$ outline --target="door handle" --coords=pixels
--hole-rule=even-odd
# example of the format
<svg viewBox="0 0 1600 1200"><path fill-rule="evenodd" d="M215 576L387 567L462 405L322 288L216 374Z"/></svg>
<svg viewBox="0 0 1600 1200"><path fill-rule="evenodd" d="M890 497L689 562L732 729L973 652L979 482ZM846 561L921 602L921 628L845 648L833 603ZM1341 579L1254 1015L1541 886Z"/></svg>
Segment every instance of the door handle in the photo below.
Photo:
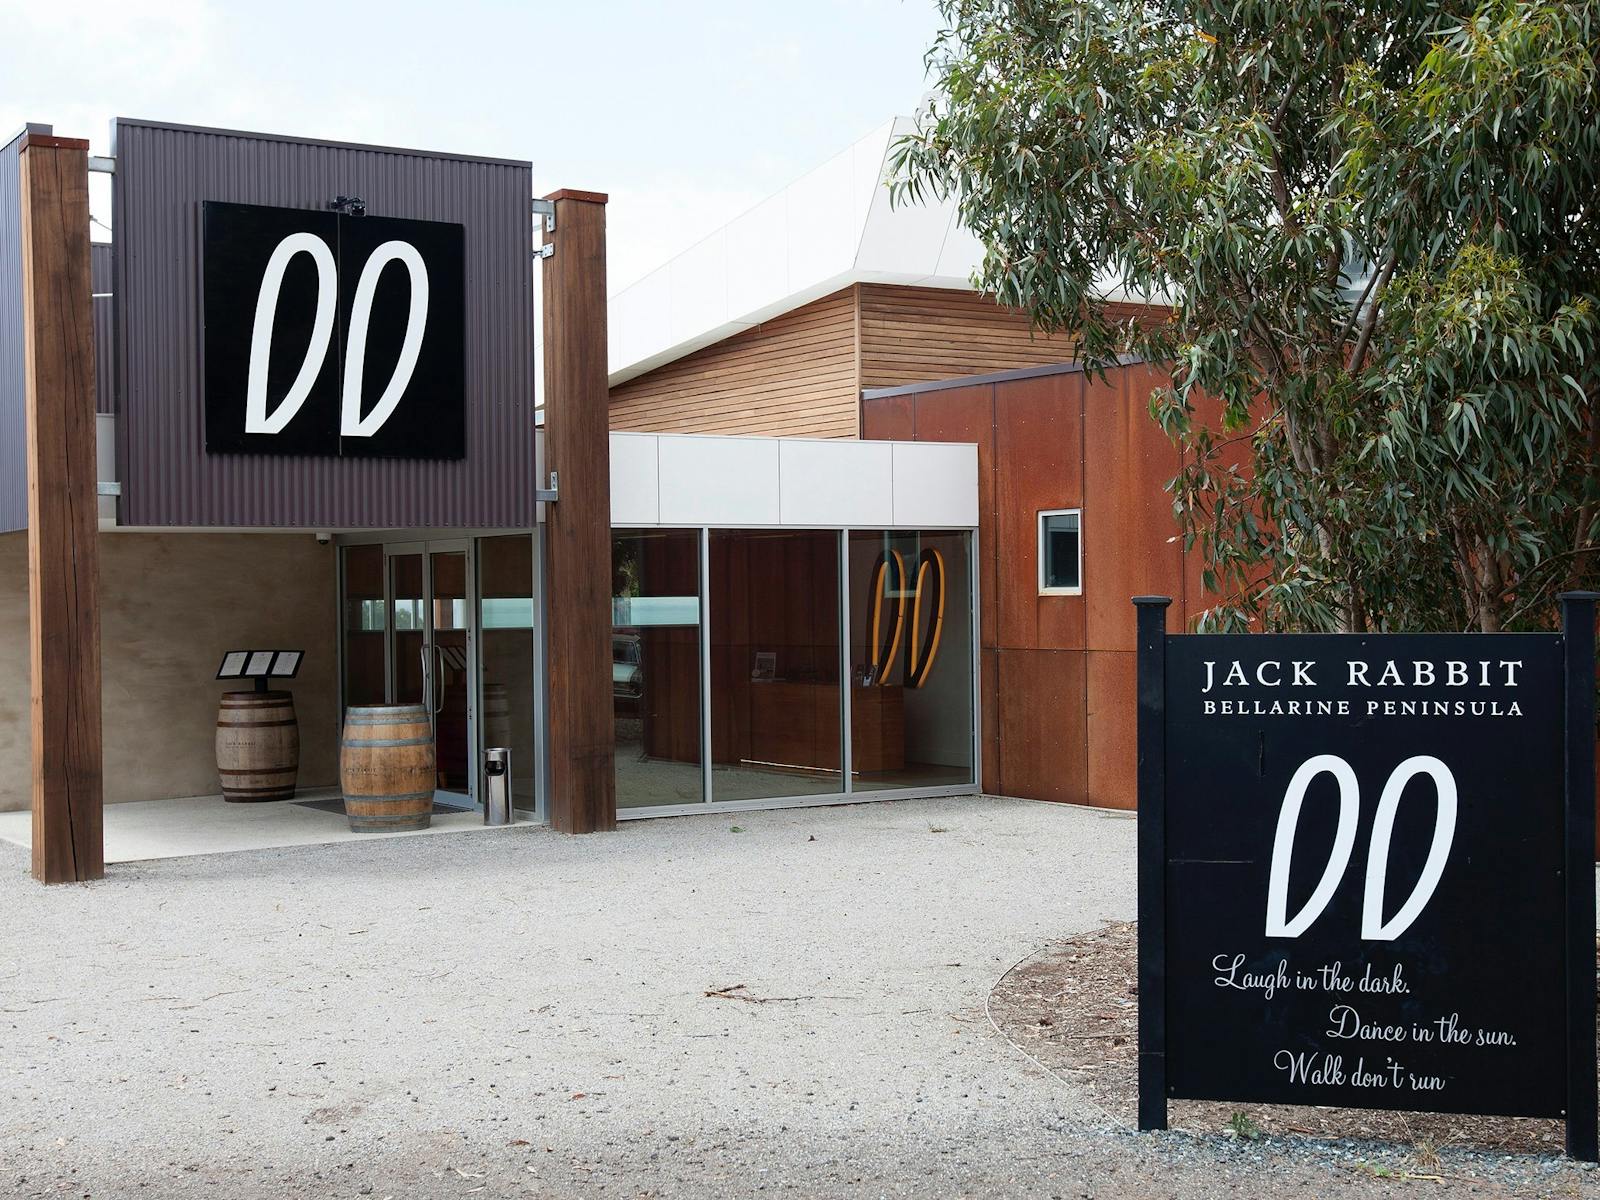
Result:
<svg viewBox="0 0 1600 1200"><path fill-rule="evenodd" d="M432 690L433 703L432 714L436 716L441 714L443 706L442 686L440 682L444 669L444 660L442 650L435 642L433 649L436 656L437 672L434 677L434 686Z"/></svg>

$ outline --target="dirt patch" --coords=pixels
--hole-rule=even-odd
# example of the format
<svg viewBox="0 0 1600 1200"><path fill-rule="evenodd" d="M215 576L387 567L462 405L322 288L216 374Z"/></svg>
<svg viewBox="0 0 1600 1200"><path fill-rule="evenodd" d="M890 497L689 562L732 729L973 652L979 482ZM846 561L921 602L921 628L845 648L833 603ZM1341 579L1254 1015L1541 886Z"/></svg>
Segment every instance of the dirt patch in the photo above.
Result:
<svg viewBox="0 0 1600 1200"><path fill-rule="evenodd" d="M1005 1036L1043 1065L1087 1089L1098 1104L1120 1121L1135 1122L1137 1101L1137 996L1136 925L1120 922L1048 948L1011 970L994 988L989 1001L990 1016ZM1565 1129L1559 1121L1446 1114L1423 1114L1337 1108L1239 1104L1177 1100L1169 1102L1170 1127L1195 1132L1230 1132L1242 1137L1289 1133L1329 1139L1350 1138L1416 1146L1416 1170L1421 1174L1436 1164L1436 1151L1450 1147L1547 1154L1562 1153Z"/></svg>

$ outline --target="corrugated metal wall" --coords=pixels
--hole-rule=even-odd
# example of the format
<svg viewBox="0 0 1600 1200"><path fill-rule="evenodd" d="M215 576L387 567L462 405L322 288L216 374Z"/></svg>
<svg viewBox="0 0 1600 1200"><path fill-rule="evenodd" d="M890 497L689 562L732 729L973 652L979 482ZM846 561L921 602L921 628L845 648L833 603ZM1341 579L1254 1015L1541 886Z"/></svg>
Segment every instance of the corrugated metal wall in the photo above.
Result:
<svg viewBox="0 0 1600 1200"><path fill-rule="evenodd" d="M96 411L100 414L116 413L114 373L114 308L112 299L113 277L112 247L110 243L95 242L91 247L91 289L93 293L93 321L96 363Z"/></svg>
<svg viewBox="0 0 1600 1200"><path fill-rule="evenodd" d="M22 291L22 255L20 217L19 149L22 137L28 131L49 133L50 126L30 125L0 150L0 534L27 528L27 508Z"/></svg>
<svg viewBox="0 0 1600 1200"><path fill-rule="evenodd" d="M118 448L123 493L120 520L129 525L323 528L532 527L535 517L531 169L528 163L475 159L121 120L114 125ZM338 194L362 196L372 215L459 222L465 226L467 458L454 461L207 455L204 448L200 326L200 202L210 200L322 209Z"/></svg>

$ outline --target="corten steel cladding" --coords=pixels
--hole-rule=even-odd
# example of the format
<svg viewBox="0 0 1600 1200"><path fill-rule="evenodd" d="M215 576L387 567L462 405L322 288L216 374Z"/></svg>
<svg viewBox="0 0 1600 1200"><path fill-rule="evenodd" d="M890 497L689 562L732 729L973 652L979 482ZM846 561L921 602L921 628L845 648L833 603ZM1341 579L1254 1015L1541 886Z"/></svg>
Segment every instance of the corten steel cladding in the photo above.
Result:
<svg viewBox="0 0 1600 1200"><path fill-rule="evenodd" d="M220 700L215 741L217 765L223 799L232 802L277 801L291 798L295 795L299 753L299 734L292 694L287 691L240 691L225 693Z"/></svg>
<svg viewBox="0 0 1600 1200"><path fill-rule="evenodd" d="M1566 1118L1569 1153L1595 1158L1593 811L1593 603L1570 601L1564 634L1164 635L1161 605L1141 604L1139 646L1141 1125L1164 1126L1166 1097Z"/></svg>
<svg viewBox="0 0 1600 1200"><path fill-rule="evenodd" d="M348 709L341 746L341 781L346 814L352 831L365 832L426 829L430 826L436 775L435 744L427 710L421 705L354 706Z"/></svg>

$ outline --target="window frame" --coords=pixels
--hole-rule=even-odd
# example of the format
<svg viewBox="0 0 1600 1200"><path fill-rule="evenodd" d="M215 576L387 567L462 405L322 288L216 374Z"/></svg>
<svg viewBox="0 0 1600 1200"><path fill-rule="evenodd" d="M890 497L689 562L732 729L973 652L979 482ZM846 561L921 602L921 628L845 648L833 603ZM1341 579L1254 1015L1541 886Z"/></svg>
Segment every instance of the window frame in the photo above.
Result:
<svg viewBox="0 0 1600 1200"><path fill-rule="evenodd" d="M1062 508L1060 509L1038 510L1036 514L1036 550L1038 595L1043 596L1079 596L1083 594L1083 560L1084 534L1082 508ZM1077 585L1069 587L1047 586L1046 518L1069 515L1077 518Z"/></svg>

